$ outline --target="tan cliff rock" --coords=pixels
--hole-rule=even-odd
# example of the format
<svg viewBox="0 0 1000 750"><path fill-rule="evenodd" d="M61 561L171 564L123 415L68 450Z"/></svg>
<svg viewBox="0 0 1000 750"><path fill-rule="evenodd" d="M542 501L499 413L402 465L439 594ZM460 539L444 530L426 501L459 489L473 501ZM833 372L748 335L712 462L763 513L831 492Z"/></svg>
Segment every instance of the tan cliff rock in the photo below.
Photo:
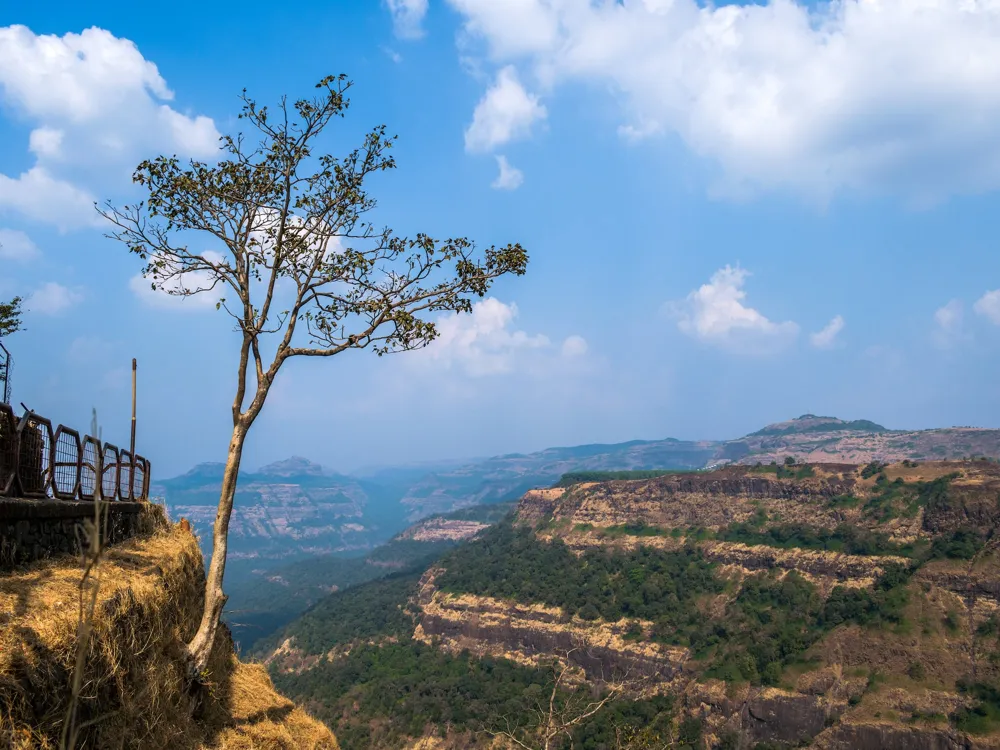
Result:
<svg viewBox="0 0 1000 750"><path fill-rule="evenodd" d="M474 521L438 518L433 518L415 524L399 535L401 539L408 539L421 542L454 541L461 541L473 537L481 531L489 527L489 524Z"/></svg>

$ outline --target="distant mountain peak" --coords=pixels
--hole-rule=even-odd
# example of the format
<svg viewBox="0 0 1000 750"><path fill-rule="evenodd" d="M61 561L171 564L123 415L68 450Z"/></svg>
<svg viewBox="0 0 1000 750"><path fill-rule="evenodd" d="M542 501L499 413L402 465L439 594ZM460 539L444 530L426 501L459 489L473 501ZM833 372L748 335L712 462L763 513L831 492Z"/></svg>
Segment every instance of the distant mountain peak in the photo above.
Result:
<svg viewBox="0 0 1000 750"><path fill-rule="evenodd" d="M184 478L206 477L213 478L221 478L225 468L225 463L219 462L206 462L195 465L187 472L180 476Z"/></svg>
<svg viewBox="0 0 1000 750"><path fill-rule="evenodd" d="M272 463L260 468L257 473L262 475L282 477L297 475L310 475L321 476L326 474L324 468L319 464L299 456L292 456L290 458Z"/></svg>
<svg viewBox="0 0 1000 750"><path fill-rule="evenodd" d="M885 427L872 421L863 419L847 421L836 417L820 416L808 413L787 421L770 424L747 437L759 437L789 435L806 433L846 431L877 433L890 431Z"/></svg>

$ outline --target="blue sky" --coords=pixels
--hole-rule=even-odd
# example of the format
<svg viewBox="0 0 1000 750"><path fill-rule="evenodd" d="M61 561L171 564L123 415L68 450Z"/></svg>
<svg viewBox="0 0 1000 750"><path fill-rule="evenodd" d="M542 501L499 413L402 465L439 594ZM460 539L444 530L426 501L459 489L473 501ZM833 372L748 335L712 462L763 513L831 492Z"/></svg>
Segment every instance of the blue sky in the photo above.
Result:
<svg viewBox="0 0 1000 750"><path fill-rule="evenodd" d="M226 453L236 349L229 322L209 304L171 304L142 292L139 261L106 237L89 201L138 199L128 177L139 160L164 152L211 159L218 133L234 131L243 87L261 102L310 94L320 76L344 72L355 82L350 111L325 143L331 153L345 154L377 123L398 134L397 169L373 182L380 220L402 234L467 235L483 245L521 242L532 256L526 277L501 281L474 314L442 322L443 337L426 351L382 359L356 351L324 361L293 362L283 371L247 447L249 466L300 453L335 469L640 438L727 438L806 412L872 419L893 427L998 426L1000 406L994 377L1000 365L1000 261L997 251L1000 174L1000 9L989 2L850 0L831 6L783 2L700 7L691 0L455 0L298 3L293 13L274 3L180 1L166 15L122 2L7 4L0 12L0 297L27 296L26 330L4 341L16 357L13 398L60 422L85 428L96 406L108 439L127 442L130 359L139 358L139 445L162 478Z"/></svg>

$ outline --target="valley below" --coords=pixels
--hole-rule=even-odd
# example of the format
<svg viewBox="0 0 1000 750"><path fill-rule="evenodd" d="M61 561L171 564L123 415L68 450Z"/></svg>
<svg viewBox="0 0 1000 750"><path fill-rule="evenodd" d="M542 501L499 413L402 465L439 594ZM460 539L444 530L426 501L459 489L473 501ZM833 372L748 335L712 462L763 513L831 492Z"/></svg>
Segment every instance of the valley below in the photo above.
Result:
<svg viewBox="0 0 1000 750"><path fill-rule="evenodd" d="M915 462L898 463L750 465L632 480L590 481L524 493L513 513L432 561L329 596L256 648L280 689L330 724L344 747L488 747L506 732L528 744L546 721L570 722L554 747L637 747L746 748L1000 748L1000 588L1000 466L989 461ZM592 715L573 723L574 695L608 702Z"/></svg>
<svg viewBox="0 0 1000 750"><path fill-rule="evenodd" d="M549 747L624 748L1000 748L1000 555L996 531L1000 515L1000 431L965 428L903 432L870 423L804 415L729 442L649 441L552 449L461 464L373 470L358 476L337 475L303 459L289 459L241 478L227 578L226 618L239 649L266 664L278 688L333 728L343 748L540 747L543 727L561 727ZM161 485L172 515L189 517L206 546L217 498L219 466L205 465Z"/></svg>

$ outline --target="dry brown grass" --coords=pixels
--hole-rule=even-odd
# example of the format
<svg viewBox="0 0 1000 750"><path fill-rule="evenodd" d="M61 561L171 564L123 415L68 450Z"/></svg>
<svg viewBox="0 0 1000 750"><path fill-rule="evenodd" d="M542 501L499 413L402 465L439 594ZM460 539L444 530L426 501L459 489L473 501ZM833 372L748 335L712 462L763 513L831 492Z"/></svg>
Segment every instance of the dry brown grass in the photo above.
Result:
<svg viewBox="0 0 1000 750"><path fill-rule="evenodd" d="M77 714L82 729L78 748L141 748L294 749L324 750L338 748L330 731L275 692L263 666L239 663L227 632L218 637L209 670L209 693L196 705L185 688L183 646L196 627L201 612L204 578L202 558L195 536L175 525L155 534L108 549L101 564L101 586ZM69 696L76 647L79 586L82 570L79 560L64 558L41 562L17 573L0 577L0 747L9 744L18 750L57 748Z"/></svg>

